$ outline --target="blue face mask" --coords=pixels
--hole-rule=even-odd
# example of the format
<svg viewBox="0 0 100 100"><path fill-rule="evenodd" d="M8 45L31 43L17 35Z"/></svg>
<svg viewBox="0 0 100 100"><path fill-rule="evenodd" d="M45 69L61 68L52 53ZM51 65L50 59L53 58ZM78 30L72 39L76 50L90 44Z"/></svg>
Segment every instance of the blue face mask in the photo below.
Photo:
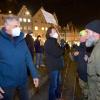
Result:
<svg viewBox="0 0 100 100"><path fill-rule="evenodd" d="M94 45L96 41L94 37L92 36L87 40L86 41L86 47L92 47Z"/></svg>

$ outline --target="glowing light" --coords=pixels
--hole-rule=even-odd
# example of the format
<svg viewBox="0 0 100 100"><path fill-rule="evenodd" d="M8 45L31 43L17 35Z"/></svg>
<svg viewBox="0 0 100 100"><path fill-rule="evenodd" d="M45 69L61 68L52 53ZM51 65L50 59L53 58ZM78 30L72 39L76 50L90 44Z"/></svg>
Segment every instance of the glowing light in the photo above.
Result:
<svg viewBox="0 0 100 100"><path fill-rule="evenodd" d="M43 27L40 29L44 30L44 27Z"/></svg>
<svg viewBox="0 0 100 100"><path fill-rule="evenodd" d="M26 22L26 18L23 18L23 21Z"/></svg>
<svg viewBox="0 0 100 100"><path fill-rule="evenodd" d="M28 15L30 14L29 11L26 11L25 14Z"/></svg>
<svg viewBox="0 0 100 100"><path fill-rule="evenodd" d="M33 29L38 30L38 26L34 26L36 27Z"/></svg>
<svg viewBox="0 0 100 100"><path fill-rule="evenodd" d="M48 29L46 26L45 28L46 32Z"/></svg>
<svg viewBox="0 0 100 100"><path fill-rule="evenodd" d="M22 18L19 18L19 21L22 22Z"/></svg>
<svg viewBox="0 0 100 100"><path fill-rule="evenodd" d="M29 18L28 20L29 24L31 21Z"/></svg>
<svg viewBox="0 0 100 100"><path fill-rule="evenodd" d="M13 13L11 12L13 11L9 11L9 14Z"/></svg>

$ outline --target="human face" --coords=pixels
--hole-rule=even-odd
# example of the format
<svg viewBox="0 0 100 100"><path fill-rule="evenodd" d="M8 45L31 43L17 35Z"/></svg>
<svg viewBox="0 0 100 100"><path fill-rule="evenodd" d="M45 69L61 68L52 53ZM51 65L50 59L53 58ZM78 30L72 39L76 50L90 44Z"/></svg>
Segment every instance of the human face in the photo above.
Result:
<svg viewBox="0 0 100 100"><path fill-rule="evenodd" d="M83 29L80 33L80 40L81 44L82 42L86 42L87 34L88 33L84 30Z"/></svg>
<svg viewBox="0 0 100 100"><path fill-rule="evenodd" d="M11 22L6 24L6 32L10 35L12 36L13 33L12 32L13 29L19 27L20 27L20 22L16 20L12 20Z"/></svg>
<svg viewBox="0 0 100 100"><path fill-rule="evenodd" d="M86 42L87 37L86 33L85 35L80 35L80 42Z"/></svg>
<svg viewBox="0 0 100 100"><path fill-rule="evenodd" d="M86 30L87 34L86 45L88 47L90 47L94 45L100 37L100 35L97 33L91 30L87 29Z"/></svg>
<svg viewBox="0 0 100 100"><path fill-rule="evenodd" d="M54 29L53 28L50 34L50 36L57 39L58 38L58 34L56 30Z"/></svg>

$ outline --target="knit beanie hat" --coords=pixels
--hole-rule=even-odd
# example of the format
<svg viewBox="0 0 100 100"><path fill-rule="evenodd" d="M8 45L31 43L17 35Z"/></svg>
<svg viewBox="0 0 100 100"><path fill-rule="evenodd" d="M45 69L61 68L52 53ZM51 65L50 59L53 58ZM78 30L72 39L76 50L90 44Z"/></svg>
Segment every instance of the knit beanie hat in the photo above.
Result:
<svg viewBox="0 0 100 100"><path fill-rule="evenodd" d="M100 34L100 20L95 20L89 23L85 26L85 29L88 29L93 31L99 34Z"/></svg>

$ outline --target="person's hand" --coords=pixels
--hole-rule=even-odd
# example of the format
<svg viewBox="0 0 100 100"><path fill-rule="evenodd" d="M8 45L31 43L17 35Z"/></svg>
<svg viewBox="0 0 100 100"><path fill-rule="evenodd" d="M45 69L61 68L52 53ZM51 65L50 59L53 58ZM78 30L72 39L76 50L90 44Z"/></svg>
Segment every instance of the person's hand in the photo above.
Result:
<svg viewBox="0 0 100 100"><path fill-rule="evenodd" d="M3 95L1 95L5 93L3 89L0 87L0 99L3 99Z"/></svg>
<svg viewBox="0 0 100 100"><path fill-rule="evenodd" d="M84 57L85 62L86 61L88 61L88 56L86 54Z"/></svg>
<svg viewBox="0 0 100 100"><path fill-rule="evenodd" d="M79 55L79 51L75 51L74 54L74 56L78 56Z"/></svg>
<svg viewBox="0 0 100 100"><path fill-rule="evenodd" d="M37 78L35 78L34 77L33 82L36 88L39 87L39 79Z"/></svg>

